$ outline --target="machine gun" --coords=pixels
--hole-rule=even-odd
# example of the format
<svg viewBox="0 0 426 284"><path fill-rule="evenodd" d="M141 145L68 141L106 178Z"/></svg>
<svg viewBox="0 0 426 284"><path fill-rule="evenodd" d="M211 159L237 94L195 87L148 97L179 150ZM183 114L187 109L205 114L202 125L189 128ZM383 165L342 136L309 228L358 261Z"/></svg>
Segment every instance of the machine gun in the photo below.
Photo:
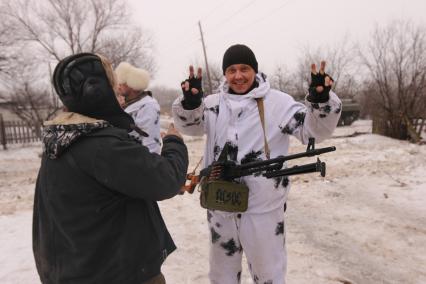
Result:
<svg viewBox="0 0 426 284"><path fill-rule="evenodd" d="M306 152L289 155L285 156L281 156L271 159L250 162L238 165L235 162L228 159L229 147L229 143L226 143L217 161L213 162L210 166L200 171L200 175L195 175L195 170L191 173L187 174L187 178L190 182L189 184L185 184L181 189L181 193L187 192L192 193L202 179L232 181L237 178L252 175L261 175L267 178L271 178L278 177L309 173L318 172L324 177L326 174L326 163L317 158L315 163L306 164L283 169L283 166L286 161L306 157L311 157L337 150L334 146L316 149L315 148L315 139L310 137Z"/></svg>

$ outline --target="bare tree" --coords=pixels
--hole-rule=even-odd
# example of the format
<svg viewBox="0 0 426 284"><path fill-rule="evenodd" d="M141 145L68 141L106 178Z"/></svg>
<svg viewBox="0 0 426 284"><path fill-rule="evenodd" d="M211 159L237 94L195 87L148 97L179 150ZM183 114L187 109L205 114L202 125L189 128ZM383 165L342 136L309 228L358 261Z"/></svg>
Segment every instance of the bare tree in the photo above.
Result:
<svg viewBox="0 0 426 284"><path fill-rule="evenodd" d="M16 58L13 53L13 45L16 44L16 39L15 35L16 31L16 27L7 19L3 19L0 22L0 81L7 81L7 75L9 75L12 63ZM0 4L0 10L2 7Z"/></svg>
<svg viewBox="0 0 426 284"><path fill-rule="evenodd" d="M310 79L310 65L314 63L318 64L323 60L327 61L326 72L333 77L334 81L333 89L343 98L355 98L358 88L357 82L360 78L357 78L358 68L356 64L358 54L356 45L351 42L348 35L345 35L344 38L334 45L329 47L322 48L322 47L312 50L308 47L303 48L297 64L294 81L297 94L306 93Z"/></svg>
<svg viewBox="0 0 426 284"><path fill-rule="evenodd" d="M54 96L52 88L47 86L48 81L41 78L51 78L53 66L61 59L69 55L84 52L99 53L111 59L113 65L125 60L150 71L152 76L155 71L155 63L153 59L153 43L149 34L131 24L125 0L6 0L1 5L0 16L6 20L0 25L0 31L5 27L10 32L7 28L12 27L14 40L10 47L17 51L9 56L14 56L15 63L8 67L9 73L13 75L12 83L6 83L10 95L7 99L13 103L14 107L13 111L24 120L33 121L42 121L47 118L59 108L56 96ZM15 62L22 57L30 57L31 62L32 72L22 70L23 66L31 67L27 62ZM2 68L3 48L0 52L0 69ZM0 37L0 48L3 38L11 38L6 35ZM40 82L44 82L45 86L35 86ZM32 112L28 108L35 108Z"/></svg>
<svg viewBox="0 0 426 284"><path fill-rule="evenodd" d="M151 37L149 36L147 32L142 33L140 29L136 28L127 36L125 40L121 38L109 38L105 40L102 40L98 52L108 58L112 62L113 66L117 66L121 62L125 61L130 63L135 66L142 68L150 72L151 77L155 77L156 66L153 53L154 48Z"/></svg>
<svg viewBox="0 0 426 284"><path fill-rule="evenodd" d="M356 61L356 48L348 39L346 35L344 39L333 47L321 48L314 50L308 47L302 48L301 54L297 61L295 70L291 71L285 66L281 65L276 67L271 79L273 87L290 94L299 100L304 98L308 90L310 79L310 67L313 62L318 65L324 59L327 63L326 72L332 76L334 80L334 84L333 89L342 97L352 98L355 96L357 89L355 73L357 74L354 62Z"/></svg>
<svg viewBox="0 0 426 284"><path fill-rule="evenodd" d="M407 21L394 21L383 28L377 25L367 48L360 52L363 64L366 68L368 76L366 83L365 99L370 102L372 115L377 127L376 132L399 139L406 139L411 119L419 117L426 118L426 30L424 26L417 26Z"/></svg>
<svg viewBox="0 0 426 284"><path fill-rule="evenodd" d="M8 101L10 106L10 110L21 119L31 125L41 126L44 121L56 113L59 109L57 98L52 99L51 92L46 87L47 85L42 83L43 81L43 73L39 72L38 66L31 62L30 59L18 59L18 62L14 62L14 66L11 70L10 77L12 79L7 81L7 86L9 90L13 90L13 93L0 94L0 98ZM40 136L39 127L35 127L36 135Z"/></svg>
<svg viewBox="0 0 426 284"><path fill-rule="evenodd" d="M291 95L297 100L302 100L306 94L307 89L303 87L299 87L297 80L301 78L300 76L296 76L296 74L291 72L285 65L277 65L270 79L271 85L274 88ZM304 78L302 81L302 86L305 81Z"/></svg>
<svg viewBox="0 0 426 284"><path fill-rule="evenodd" d="M302 48L295 70L291 71L286 67L282 65L276 67L271 79L271 85L275 88L292 95L296 100L303 101L308 91L310 80L310 67L313 62L319 65L324 59L327 63L326 72L332 76L334 80L333 90L343 99L343 108L341 117L339 121L339 125L349 125L358 118L361 110L360 105L354 100L355 96L359 101L359 84L360 78L358 69L356 64L358 52L356 47L349 39L347 35L343 39L333 46L325 48L321 47L313 50L308 47Z"/></svg>
<svg viewBox="0 0 426 284"><path fill-rule="evenodd" d="M17 28L18 35L22 41L34 43L45 54L49 55L49 59L57 61L68 55L83 52L92 52L107 55L114 55L113 60L130 61L153 73L155 67L152 57L152 39L147 35L143 35L140 29L130 23L125 0L19 0L13 1L9 0L1 13L11 20Z"/></svg>

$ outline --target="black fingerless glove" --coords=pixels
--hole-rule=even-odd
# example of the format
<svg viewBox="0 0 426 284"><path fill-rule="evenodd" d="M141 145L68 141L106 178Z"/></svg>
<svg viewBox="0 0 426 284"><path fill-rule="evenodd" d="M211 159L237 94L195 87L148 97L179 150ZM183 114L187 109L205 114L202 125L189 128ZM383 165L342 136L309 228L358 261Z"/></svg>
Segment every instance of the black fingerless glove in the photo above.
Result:
<svg viewBox="0 0 426 284"><path fill-rule="evenodd" d="M181 83L183 95L184 95L184 100L181 102L184 109L188 110L192 110L198 108L201 104L203 96L202 83L202 78L196 78L195 76L189 78ZM185 88L184 86L187 81L189 84L189 90L185 92ZM193 94L191 90L194 88L198 90L198 94Z"/></svg>
<svg viewBox="0 0 426 284"><path fill-rule="evenodd" d="M333 83L334 81L331 76L326 73L323 74L319 73L315 74L311 72L311 82L309 86L308 92L309 92L307 99L309 102L314 103L324 103L328 101L329 99L329 93L331 89L331 86L325 86L325 78L328 76ZM323 86L323 91L321 92L317 92L315 88L319 86Z"/></svg>

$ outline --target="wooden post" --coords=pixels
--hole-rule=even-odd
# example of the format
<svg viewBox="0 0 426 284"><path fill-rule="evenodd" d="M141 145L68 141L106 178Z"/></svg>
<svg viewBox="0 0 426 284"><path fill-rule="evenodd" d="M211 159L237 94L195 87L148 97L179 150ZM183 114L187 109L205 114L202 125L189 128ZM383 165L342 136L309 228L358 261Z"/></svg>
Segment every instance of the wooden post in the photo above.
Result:
<svg viewBox="0 0 426 284"><path fill-rule="evenodd" d="M23 123L22 121L18 121L17 123L18 127L18 143L22 143L24 142L23 127Z"/></svg>
<svg viewBox="0 0 426 284"><path fill-rule="evenodd" d="M418 143L421 139L420 133L418 133L417 134L415 125L412 124L409 118L405 115L404 114L403 119L405 122L407 127L408 135L409 135L411 139L410 140L415 143Z"/></svg>
<svg viewBox="0 0 426 284"><path fill-rule="evenodd" d="M35 141L42 140L41 135L42 137L42 127L38 121L35 121L35 125L36 133L35 131L36 136L35 138L37 140Z"/></svg>
<svg viewBox="0 0 426 284"><path fill-rule="evenodd" d="M30 143L31 141L31 133L30 129L31 125L27 122L26 121L25 128L25 139L27 143Z"/></svg>
<svg viewBox="0 0 426 284"><path fill-rule="evenodd" d="M6 139L6 135L5 126L2 114L0 114L0 143L3 145L3 149L6 150L7 150Z"/></svg>
<svg viewBox="0 0 426 284"><path fill-rule="evenodd" d="M207 76L209 88L209 96L213 92L211 79L210 74L207 57L206 50L205 46L203 33L201 25L201 23L199 20L198 25L199 23L199 27L201 38L203 48L205 63ZM206 95L205 93L204 96Z"/></svg>
<svg viewBox="0 0 426 284"><path fill-rule="evenodd" d="M420 118L420 126L418 132L421 137L423 129L423 128L425 124L426 119L424 118Z"/></svg>

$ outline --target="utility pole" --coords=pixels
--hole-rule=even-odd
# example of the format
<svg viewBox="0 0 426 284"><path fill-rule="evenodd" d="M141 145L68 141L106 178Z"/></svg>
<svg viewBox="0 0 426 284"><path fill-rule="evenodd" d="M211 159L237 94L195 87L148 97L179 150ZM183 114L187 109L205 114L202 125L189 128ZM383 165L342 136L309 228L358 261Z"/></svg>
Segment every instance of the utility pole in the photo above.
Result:
<svg viewBox="0 0 426 284"><path fill-rule="evenodd" d="M199 27L203 49L205 61L206 70L209 87L209 93L210 95L213 91L212 88L212 84L209 70L207 57L206 52L206 50L203 35L201 24L200 20L199 23L198 21Z"/></svg>

